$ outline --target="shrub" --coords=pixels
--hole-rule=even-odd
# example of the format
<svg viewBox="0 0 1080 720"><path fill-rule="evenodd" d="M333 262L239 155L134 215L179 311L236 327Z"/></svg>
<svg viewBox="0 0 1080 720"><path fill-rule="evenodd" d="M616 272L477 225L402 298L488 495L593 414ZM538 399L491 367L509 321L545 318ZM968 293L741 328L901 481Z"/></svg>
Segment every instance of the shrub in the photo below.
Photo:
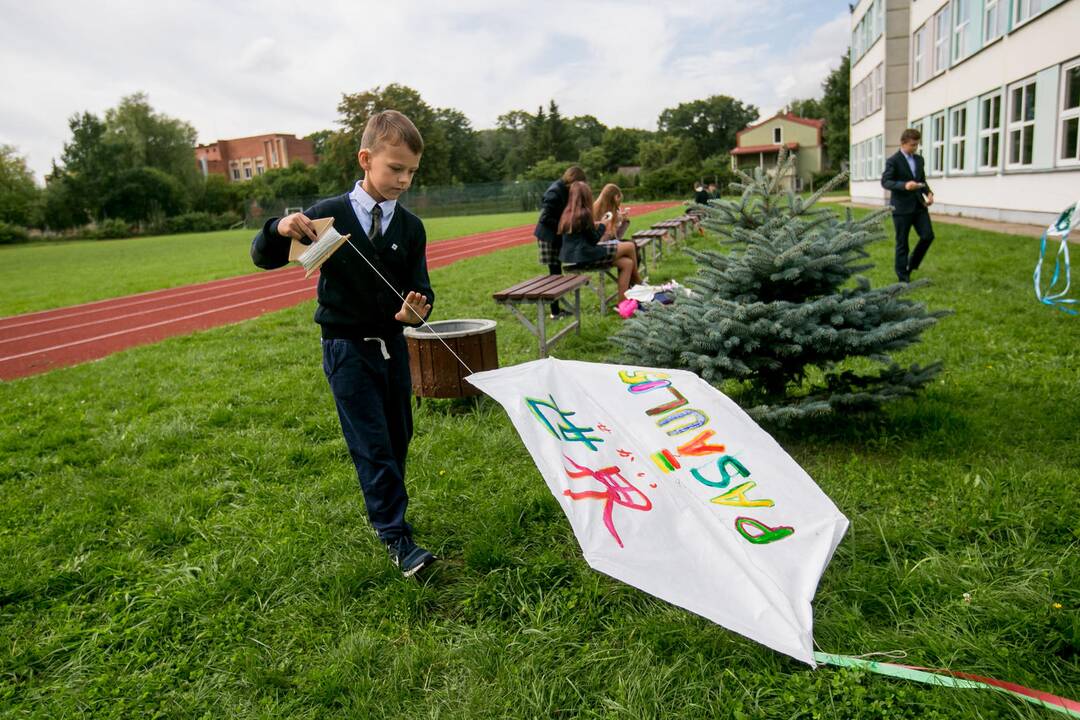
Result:
<svg viewBox="0 0 1080 720"><path fill-rule="evenodd" d="M0 245L22 243L29 242L29 237L28 231L24 227L6 222L0 221Z"/></svg>
<svg viewBox="0 0 1080 720"><path fill-rule="evenodd" d="M99 222L95 225L85 227L79 231L78 235L86 239L96 240L126 238L131 237L133 233L127 222L118 218L110 218Z"/></svg>
<svg viewBox="0 0 1080 720"><path fill-rule="evenodd" d="M812 174L811 179L811 187L806 189L812 189L816 190L820 188L835 177L841 172L833 170L824 171ZM833 190L847 190L849 186L846 177L842 182L833 188Z"/></svg>

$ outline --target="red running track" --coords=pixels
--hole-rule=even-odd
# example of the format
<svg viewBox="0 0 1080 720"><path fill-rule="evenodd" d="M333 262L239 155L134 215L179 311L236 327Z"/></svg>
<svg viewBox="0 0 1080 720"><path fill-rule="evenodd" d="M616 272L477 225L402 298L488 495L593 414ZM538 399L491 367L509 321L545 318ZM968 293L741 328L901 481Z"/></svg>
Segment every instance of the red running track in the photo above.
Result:
<svg viewBox="0 0 1080 720"><path fill-rule="evenodd" d="M245 320L270 312L286 308L314 298L317 277L305 279L301 268L291 267L175 288L148 292L73 306L0 318L0 380L10 380L100 358L126 348L155 342L174 336ZM528 225L433 242L427 248L428 268L438 268L459 260L533 242L532 225ZM671 207L677 203L666 202L635 206L630 210L633 216Z"/></svg>

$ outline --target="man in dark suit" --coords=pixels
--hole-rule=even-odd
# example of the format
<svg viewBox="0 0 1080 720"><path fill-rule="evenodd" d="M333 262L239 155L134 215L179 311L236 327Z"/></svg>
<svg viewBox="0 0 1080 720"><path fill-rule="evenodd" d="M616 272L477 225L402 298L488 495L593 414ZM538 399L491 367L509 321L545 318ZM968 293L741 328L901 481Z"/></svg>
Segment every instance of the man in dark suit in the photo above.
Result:
<svg viewBox="0 0 1080 720"><path fill-rule="evenodd" d="M900 282L909 282L911 273L918 268L934 238L928 207L934 203L933 194L926 182L923 157L916 154L922 134L916 129L908 128L901 134L900 149L886 161L881 181L882 186L891 191L890 201L896 235L895 242L895 271ZM909 256L908 236L913 226L919 237L919 242Z"/></svg>

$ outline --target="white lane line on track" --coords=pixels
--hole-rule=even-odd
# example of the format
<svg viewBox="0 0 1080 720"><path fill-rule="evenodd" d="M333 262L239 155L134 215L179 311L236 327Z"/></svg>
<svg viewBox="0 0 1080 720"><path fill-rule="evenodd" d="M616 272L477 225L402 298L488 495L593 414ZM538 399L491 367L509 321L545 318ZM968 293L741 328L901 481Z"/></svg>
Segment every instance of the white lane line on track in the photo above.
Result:
<svg viewBox="0 0 1080 720"><path fill-rule="evenodd" d="M266 290L271 290L284 286L295 285L298 281L306 283L304 289L314 290L316 286L303 277L296 280L289 280L272 284L261 285L253 289L247 288L232 292L210 297L201 298L109 317L83 323L65 326L10 338L0 339L0 345L13 342L54 334L59 334L83 328L122 320L152 313L162 313L184 307L223 299Z"/></svg>
<svg viewBox="0 0 1080 720"><path fill-rule="evenodd" d="M212 314L218 313L256 303L268 301L302 292L309 292L308 288L275 295L261 298L188 315L178 318L148 324L93 337L15 355L0 357L0 363L34 355L38 355L73 346L140 331Z"/></svg>
<svg viewBox="0 0 1080 720"><path fill-rule="evenodd" d="M254 273L249 275L202 283L197 285L153 291L72 306L12 316L6 319L30 319L26 322L5 323L0 318L0 330L34 324L50 320L76 317L114 308L125 308L228 287L250 284L257 286L265 282L269 274L263 273ZM300 274L300 270L296 268L296 272L281 273L281 275ZM35 317L47 314L49 317ZM157 297L149 297L156 293Z"/></svg>

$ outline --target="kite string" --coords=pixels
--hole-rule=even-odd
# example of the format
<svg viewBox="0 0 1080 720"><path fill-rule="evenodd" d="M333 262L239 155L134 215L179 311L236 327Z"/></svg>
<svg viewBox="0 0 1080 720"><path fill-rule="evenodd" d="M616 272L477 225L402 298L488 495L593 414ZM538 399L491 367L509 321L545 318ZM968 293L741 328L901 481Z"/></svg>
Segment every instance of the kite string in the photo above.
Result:
<svg viewBox="0 0 1080 720"><path fill-rule="evenodd" d="M346 241L356 252L403 303L405 305L406 301L397 290L382 274L371 262L352 242L347 236ZM423 325L434 337L440 341L453 356L471 375L475 373L457 354L433 328L421 316L420 320ZM411 306L409 306L410 310L419 317L419 314L412 310Z"/></svg>

